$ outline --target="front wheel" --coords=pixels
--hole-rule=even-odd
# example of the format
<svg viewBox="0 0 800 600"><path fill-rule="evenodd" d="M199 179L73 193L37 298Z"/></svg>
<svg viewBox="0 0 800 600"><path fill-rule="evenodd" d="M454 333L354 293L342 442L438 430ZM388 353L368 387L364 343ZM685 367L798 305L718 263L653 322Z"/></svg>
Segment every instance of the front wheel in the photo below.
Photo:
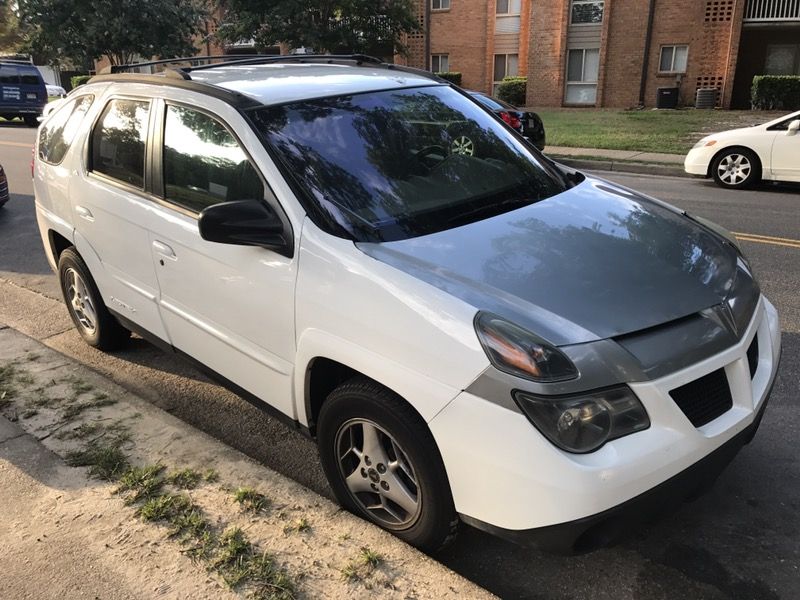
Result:
<svg viewBox="0 0 800 600"><path fill-rule="evenodd" d="M391 532L408 543L430 553L440 549L454 538L459 521L454 506L441 455L426 424L408 404L391 391L368 379L357 377L336 388L323 405L318 420L318 445L323 468L336 497L345 508Z"/></svg>
<svg viewBox="0 0 800 600"><path fill-rule="evenodd" d="M716 183L722 187L736 189L742 189L751 186L759 181L761 177L761 166L757 156L751 150L734 148L725 151L716 157L712 166L712 174Z"/></svg>
<svg viewBox="0 0 800 600"><path fill-rule="evenodd" d="M63 296L73 323L82 337L88 344L101 350L112 350L124 346L130 336L130 331L124 328L108 310L88 269L80 255L73 248L67 248L60 255L58 265L60 282Z"/></svg>

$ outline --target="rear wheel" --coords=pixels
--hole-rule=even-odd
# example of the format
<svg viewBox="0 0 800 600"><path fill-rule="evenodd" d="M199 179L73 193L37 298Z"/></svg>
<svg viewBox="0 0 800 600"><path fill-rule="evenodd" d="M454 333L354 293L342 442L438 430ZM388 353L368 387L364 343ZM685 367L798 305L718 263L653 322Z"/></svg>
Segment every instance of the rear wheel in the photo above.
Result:
<svg viewBox="0 0 800 600"><path fill-rule="evenodd" d="M72 247L63 251L59 258L59 278L63 295L71 318L81 336L88 344L101 350L112 350L121 347L128 341L130 334L107 309L88 269L80 255Z"/></svg>
<svg viewBox="0 0 800 600"><path fill-rule="evenodd" d="M716 183L724 188L742 189L753 185L761 179L761 167L759 159L752 151L742 148L734 148L722 152L715 159L712 165L712 174Z"/></svg>
<svg viewBox="0 0 800 600"><path fill-rule="evenodd" d="M25 115L24 114L23 119L26 125L30 127L38 127L39 123L38 124L37 116L33 115Z"/></svg>
<svg viewBox="0 0 800 600"><path fill-rule="evenodd" d="M458 521L440 453L426 424L408 404L391 391L368 379L357 377L336 388L323 405L318 420L318 444L323 468L337 498L345 508L391 532L408 543L426 551L435 551L443 547L455 537Z"/></svg>

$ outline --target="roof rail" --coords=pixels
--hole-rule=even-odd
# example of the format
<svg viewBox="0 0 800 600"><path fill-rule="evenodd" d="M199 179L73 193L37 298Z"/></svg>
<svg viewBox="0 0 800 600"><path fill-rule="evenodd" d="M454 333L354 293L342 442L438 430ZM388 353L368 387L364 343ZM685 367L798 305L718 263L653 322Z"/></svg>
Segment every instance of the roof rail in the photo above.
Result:
<svg viewBox="0 0 800 600"><path fill-rule="evenodd" d="M200 61L207 61L218 60L224 62L230 61L235 62L241 60L275 57L278 55L254 54L249 54L245 55L211 55L184 57L180 57L169 59L165 59L120 65L112 65L104 68L100 74L109 74L122 73L132 69L152 66L165 65L173 63L196 63Z"/></svg>
<svg viewBox="0 0 800 600"><path fill-rule="evenodd" d="M333 55L335 54L290 54L288 55L261 55L250 58L243 57L239 60L227 61L224 66L236 65L259 64L278 62L326 62L333 63L339 61L351 61L359 64L366 63L376 65L383 65L387 64L379 58L363 54ZM194 67L189 67L189 71L208 69L224 65L207 64Z"/></svg>

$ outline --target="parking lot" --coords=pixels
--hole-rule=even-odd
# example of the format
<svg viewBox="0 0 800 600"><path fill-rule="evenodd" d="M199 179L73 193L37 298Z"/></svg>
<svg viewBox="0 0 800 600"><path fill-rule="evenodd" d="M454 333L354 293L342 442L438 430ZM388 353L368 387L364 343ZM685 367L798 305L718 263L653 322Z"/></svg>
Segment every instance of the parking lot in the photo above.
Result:
<svg viewBox="0 0 800 600"><path fill-rule="evenodd" d="M456 543L436 559L503 598L712 598L763 599L800 597L800 470L796 440L800 434L800 414L797 409L800 368L800 186L765 185L748 192L726 192L707 182L689 179L616 174L608 178L711 219L741 235L743 245L765 292L781 312L784 350L781 371L759 433L720 478L711 492L621 545L579 557L561 558L516 546L465 527ZM72 329L49 328L34 303L14 306L16 321L39 331L48 344L103 372L177 416L320 493L330 495L315 454L314 444L213 384L184 363L138 340L127 350L108 357L84 345ZM59 287L45 260L35 221L29 163L35 130L2 122L0 126L0 160L9 178L11 201L0 212L0 284L6 297L23 287L49 298L60 298Z"/></svg>

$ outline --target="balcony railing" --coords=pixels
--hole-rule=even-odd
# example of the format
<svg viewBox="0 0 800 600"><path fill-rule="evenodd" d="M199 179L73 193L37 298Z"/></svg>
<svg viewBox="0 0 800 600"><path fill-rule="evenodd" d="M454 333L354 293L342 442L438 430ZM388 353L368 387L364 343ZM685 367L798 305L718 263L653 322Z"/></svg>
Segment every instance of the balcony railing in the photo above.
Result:
<svg viewBox="0 0 800 600"><path fill-rule="evenodd" d="M750 22L775 22L796 21L800 22L800 0L748 0L743 21Z"/></svg>

